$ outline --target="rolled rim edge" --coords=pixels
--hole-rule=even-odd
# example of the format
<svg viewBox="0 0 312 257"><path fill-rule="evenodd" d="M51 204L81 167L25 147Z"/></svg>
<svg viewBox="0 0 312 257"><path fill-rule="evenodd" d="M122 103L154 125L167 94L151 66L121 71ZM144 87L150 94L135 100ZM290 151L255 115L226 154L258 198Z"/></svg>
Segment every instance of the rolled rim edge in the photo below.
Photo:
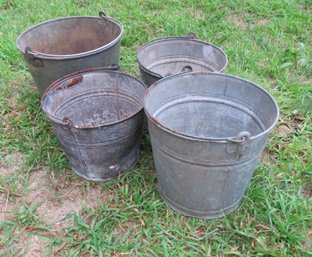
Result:
<svg viewBox="0 0 312 257"><path fill-rule="evenodd" d="M185 139L196 141L211 142L227 143L231 137L218 138L208 137L204 138L198 137L193 136L182 133L178 133L161 123L156 120L148 111L146 105L146 98L150 93L157 85L157 84L161 83L166 80L171 80L181 76L197 75L201 75L206 76L206 75L219 76L224 76L233 79L239 80L249 84L263 91L271 100L276 110L276 118L269 127L260 133L250 137L250 141L263 136L270 133L270 131L274 128L278 121L280 113L277 103L271 94L266 90L260 86L255 83L237 76L222 73L214 72L191 72L189 73L183 73L171 76L166 77L160 80L155 82L145 91L144 102L143 101L144 106L144 110L150 122L159 128L164 130L171 135Z"/></svg>
<svg viewBox="0 0 312 257"><path fill-rule="evenodd" d="M38 58L49 60L55 60L72 59L84 57L97 53L109 48L113 45L120 41L122 36L124 32L124 26L117 20L113 18L109 17L105 17L105 19L109 20L114 23L120 27L120 32L118 36L112 41L105 45L98 48L96 48L92 50L74 54L56 55L52 54L48 54L40 52L33 52L32 54L36 56ZM69 19L82 18L104 19L104 18L96 16L72 16L68 17L64 17L53 19L48 20L34 25L30 27L24 31L17 37L16 42L16 46L19 51L23 54L25 55L25 49L22 49L19 43L19 42L24 35L30 31L40 26L47 24L47 23L57 21Z"/></svg>

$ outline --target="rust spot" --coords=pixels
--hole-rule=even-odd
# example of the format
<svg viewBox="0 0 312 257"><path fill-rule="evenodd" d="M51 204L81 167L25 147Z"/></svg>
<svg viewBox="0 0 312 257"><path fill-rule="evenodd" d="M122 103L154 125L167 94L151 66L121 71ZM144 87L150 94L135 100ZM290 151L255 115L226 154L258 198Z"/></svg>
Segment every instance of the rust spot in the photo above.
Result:
<svg viewBox="0 0 312 257"><path fill-rule="evenodd" d="M77 77L72 79L68 84L67 83L65 87L68 88L72 87L83 80L83 75L82 77L81 75Z"/></svg>
<svg viewBox="0 0 312 257"><path fill-rule="evenodd" d="M79 126L80 129L85 129L92 128L92 125L91 124L87 124L85 125Z"/></svg>
<svg viewBox="0 0 312 257"><path fill-rule="evenodd" d="M151 119L153 122L160 125L160 124L156 118L152 116Z"/></svg>
<svg viewBox="0 0 312 257"><path fill-rule="evenodd" d="M91 122L90 124L85 124L78 127L81 129L86 129L93 128L98 124L95 122Z"/></svg>
<svg viewBox="0 0 312 257"><path fill-rule="evenodd" d="M86 69L86 72L99 71L103 69L100 68L90 68Z"/></svg>

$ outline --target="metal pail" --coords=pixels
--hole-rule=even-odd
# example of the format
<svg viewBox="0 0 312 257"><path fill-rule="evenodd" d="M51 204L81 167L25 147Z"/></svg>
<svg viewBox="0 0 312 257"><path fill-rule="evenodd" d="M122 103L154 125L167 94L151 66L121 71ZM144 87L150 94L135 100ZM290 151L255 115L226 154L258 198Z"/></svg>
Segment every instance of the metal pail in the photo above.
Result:
<svg viewBox="0 0 312 257"><path fill-rule="evenodd" d="M17 48L21 51L32 76L41 95L46 90L51 83L65 75L76 71L88 69L88 68L109 66L113 64L119 64L120 42L123 31L123 26L117 20L107 17L101 12L99 17L82 16L76 17L68 17L50 20L34 26L26 30L17 38L16 43Z"/></svg>
<svg viewBox="0 0 312 257"><path fill-rule="evenodd" d="M264 90L256 84L237 77L218 73L184 73L165 78L153 84L145 93L144 106L148 119L159 191L163 198L172 208L185 215L204 218L211 218L220 217L236 209L241 202L248 186L260 155L264 148L269 134L278 121L279 113L278 107L274 99Z"/></svg>
<svg viewBox="0 0 312 257"><path fill-rule="evenodd" d="M209 43L195 39L195 33L190 33L185 37L168 37L155 40L147 43L140 47L137 53L137 59L139 66L142 81L149 87L151 84L164 77L184 72L197 72L202 71L219 72L223 72L228 63L227 57L221 49Z"/></svg>
<svg viewBox="0 0 312 257"><path fill-rule="evenodd" d="M43 95L41 102L42 108L50 120L52 124L54 131L70 161L72 167L77 174L82 177L89 180L104 180L115 177L124 172L134 167L137 161L144 120L143 102L144 94L146 88L143 83L127 74L103 68L98 68L74 73L64 77L51 85Z"/></svg>

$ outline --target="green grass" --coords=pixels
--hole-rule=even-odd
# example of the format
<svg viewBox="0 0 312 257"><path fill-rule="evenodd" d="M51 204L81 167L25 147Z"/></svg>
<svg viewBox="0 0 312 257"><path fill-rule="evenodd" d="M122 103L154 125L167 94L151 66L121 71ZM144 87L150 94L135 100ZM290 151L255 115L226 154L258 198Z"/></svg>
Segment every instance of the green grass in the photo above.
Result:
<svg viewBox="0 0 312 257"><path fill-rule="evenodd" d="M49 1L35 0L0 0L0 168L0 194L5 200L0 202L0 210L4 210L8 202L15 207L5 219L0 220L0 256L25 256L29 250L20 243L36 235L45 245L41 252L43 256L240 256L308 256L312 254L312 215L311 211L312 173L312 80L311 42L312 4L309 0L287 1L278 0L264 1L206 1L202 0L184 1L171 0L163 1L107 1L75 0L67 1L53 0ZM146 130L142 141L140 160L135 169L115 180L104 183L85 182L75 176L53 133L50 125L41 110L39 96L25 64L15 46L16 37L29 26L51 18L79 15L97 15L101 10L122 22L126 27L121 46L121 67L124 72L140 77L136 60L136 50L141 44L159 37L177 35L185 35L191 31L196 33L197 37L221 47L229 56L229 65L225 73L237 75L258 83L270 92L277 101L281 111L280 126L273 132L267 145L265 159L256 169L242 206L224 218L213 220L202 220L185 217L171 210L163 201L157 191L149 136ZM71 213L68 218L74 222L55 232L37 212L40 205L22 200L28 191L30 179L44 168L56 182L55 189L63 192L67 189L59 186L61 182L81 184L82 191L86 194L99 183L109 198L93 209L86 206L80 211ZM8 163L7 157L17 153L23 155L25 160L8 175L4 171L15 162ZM287 126L288 130L282 129L281 125Z"/></svg>

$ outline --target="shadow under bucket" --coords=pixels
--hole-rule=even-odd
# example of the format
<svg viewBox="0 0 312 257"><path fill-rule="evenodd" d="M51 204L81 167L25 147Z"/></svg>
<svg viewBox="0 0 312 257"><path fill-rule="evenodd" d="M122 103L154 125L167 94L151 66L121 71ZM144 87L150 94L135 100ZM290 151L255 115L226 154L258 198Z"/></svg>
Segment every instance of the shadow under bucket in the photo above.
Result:
<svg viewBox="0 0 312 257"><path fill-rule="evenodd" d="M41 101L42 108L50 120L52 124L54 131L71 163L72 167L77 174L82 177L89 180L104 180L113 178L126 171L134 167L137 162L144 121L143 102L144 93L146 88L143 83L127 74L102 68L85 71L77 72L64 77L52 84L44 94Z"/></svg>
<svg viewBox="0 0 312 257"><path fill-rule="evenodd" d="M253 83L243 79L229 75L214 73L186 73L165 78L155 83L147 90L144 100L144 106L148 119L159 191L164 199L172 208L185 215L203 218L211 218L220 217L236 209L241 202L248 186L260 155L264 148L269 134L278 121L279 113L278 107L275 101L265 90Z"/></svg>
<svg viewBox="0 0 312 257"><path fill-rule="evenodd" d="M116 20L106 16L102 11L99 17L88 16L68 17L51 20L41 23L30 28L23 32L16 40L16 46L23 55L25 61L38 89L41 94L56 80L67 74L77 71L84 70L89 68L109 66L115 64L119 64L120 46L120 42L123 32L123 26Z"/></svg>

